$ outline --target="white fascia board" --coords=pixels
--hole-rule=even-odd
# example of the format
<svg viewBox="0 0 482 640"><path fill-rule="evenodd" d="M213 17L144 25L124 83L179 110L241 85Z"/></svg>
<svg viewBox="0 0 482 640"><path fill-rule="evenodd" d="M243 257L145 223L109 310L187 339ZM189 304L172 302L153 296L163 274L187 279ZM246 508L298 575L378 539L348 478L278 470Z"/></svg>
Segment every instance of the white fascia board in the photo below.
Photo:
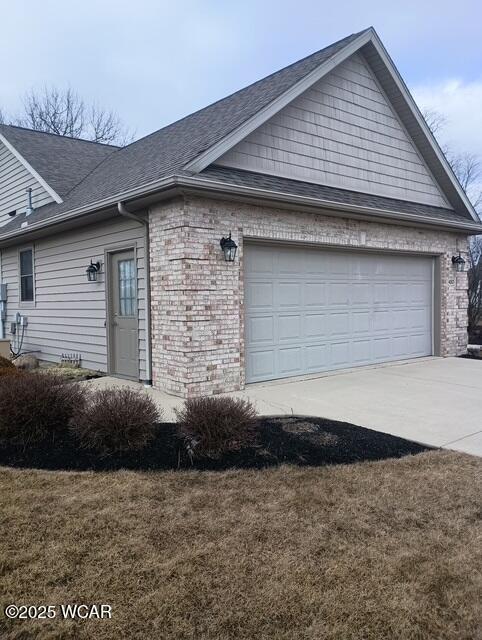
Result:
<svg viewBox="0 0 482 640"><path fill-rule="evenodd" d="M194 174L198 173L215 161L239 142L286 106L360 48L372 39L372 28L362 33L362 34L308 74L268 105L263 108L220 141L212 146L193 160L186 164L183 169Z"/></svg>
<svg viewBox="0 0 482 640"><path fill-rule="evenodd" d="M0 133L0 140L7 148L27 170L41 185L58 204L63 202L62 198L58 195L56 191L49 186L48 184L29 163L17 150L5 137L4 135Z"/></svg>
<svg viewBox="0 0 482 640"><path fill-rule="evenodd" d="M416 103L397 69L376 32L372 29L370 40L382 60L394 82L405 100L409 108L411 113L424 133L426 138L453 186L475 222L481 222L465 192L461 186L452 169L421 113Z"/></svg>

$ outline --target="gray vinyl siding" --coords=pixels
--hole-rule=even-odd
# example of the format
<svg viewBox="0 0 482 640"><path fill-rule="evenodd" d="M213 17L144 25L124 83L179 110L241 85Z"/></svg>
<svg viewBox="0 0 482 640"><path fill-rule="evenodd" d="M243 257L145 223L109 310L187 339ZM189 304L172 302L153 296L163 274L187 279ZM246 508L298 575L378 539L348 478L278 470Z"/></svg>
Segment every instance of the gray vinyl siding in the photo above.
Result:
<svg viewBox="0 0 482 640"><path fill-rule="evenodd" d="M17 310L28 317L28 325L26 329L23 350L36 352L40 359L50 362L59 362L62 353L80 353L85 367L106 372L108 370L106 329L104 323L107 317L106 292L105 251L136 247L138 286L140 379L146 378L145 289L145 248L144 227L134 221L118 217L114 220L96 224L50 237L25 246L34 246L35 304L23 305L19 303L18 251L25 245L2 250L2 281L8 285L7 319L6 328L8 338L10 326ZM91 260L103 262L98 282L88 283L85 271Z"/></svg>
<svg viewBox="0 0 482 640"><path fill-rule="evenodd" d="M19 213L25 212L27 204L27 199L26 188L32 187L32 199L34 208L38 208L53 201L51 196L37 180L31 174L3 143L0 142L0 227L11 219L7 214L15 209Z"/></svg>
<svg viewBox="0 0 482 640"><path fill-rule="evenodd" d="M430 172L394 111L363 56L357 53L341 64L223 156L215 163L221 165L379 195L438 206L449 206Z"/></svg>

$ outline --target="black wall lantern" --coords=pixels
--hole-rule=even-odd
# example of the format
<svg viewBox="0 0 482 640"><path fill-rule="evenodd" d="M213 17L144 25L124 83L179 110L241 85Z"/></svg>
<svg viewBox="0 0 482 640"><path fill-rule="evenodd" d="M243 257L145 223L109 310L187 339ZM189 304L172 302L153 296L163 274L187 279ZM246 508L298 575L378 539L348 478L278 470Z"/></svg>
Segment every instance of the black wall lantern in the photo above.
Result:
<svg viewBox="0 0 482 640"><path fill-rule="evenodd" d="M97 275L100 271L101 269L101 263L98 261L94 263L91 259L91 262L89 266L88 266L86 270L87 278L89 282L93 282L97 281Z"/></svg>
<svg viewBox="0 0 482 640"><path fill-rule="evenodd" d="M234 262L237 250L237 246L235 242L231 239L231 231L226 239L224 236L220 241L220 246L224 253L225 261L230 262Z"/></svg>
<svg viewBox="0 0 482 640"><path fill-rule="evenodd" d="M452 262L457 272L463 272L464 270L465 265L465 261L463 257L459 254L458 256L453 256L452 258Z"/></svg>

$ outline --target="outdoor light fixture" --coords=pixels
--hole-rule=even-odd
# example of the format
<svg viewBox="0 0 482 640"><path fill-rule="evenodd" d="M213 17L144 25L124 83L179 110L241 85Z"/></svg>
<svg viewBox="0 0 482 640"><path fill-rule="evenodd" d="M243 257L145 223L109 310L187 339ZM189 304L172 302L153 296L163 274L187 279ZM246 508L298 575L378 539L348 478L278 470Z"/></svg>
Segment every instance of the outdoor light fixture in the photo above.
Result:
<svg viewBox="0 0 482 640"><path fill-rule="evenodd" d="M230 262L234 262L236 254L237 248L236 243L232 240L230 231L228 238L222 237L220 241L220 246L224 253L225 261Z"/></svg>
<svg viewBox="0 0 482 640"><path fill-rule="evenodd" d="M452 263L456 269L457 272L463 272L464 270L465 264L465 260L461 255L460 252L458 256L453 256L452 259Z"/></svg>
<svg viewBox="0 0 482 640"><path fill-rule="evenodd" d="M86 268L87 279L89 282L93 282L97 281L97 274L100 272L101 268L101 263L98 261L94 263L93 264L92 259L90 265Z"/></svg>

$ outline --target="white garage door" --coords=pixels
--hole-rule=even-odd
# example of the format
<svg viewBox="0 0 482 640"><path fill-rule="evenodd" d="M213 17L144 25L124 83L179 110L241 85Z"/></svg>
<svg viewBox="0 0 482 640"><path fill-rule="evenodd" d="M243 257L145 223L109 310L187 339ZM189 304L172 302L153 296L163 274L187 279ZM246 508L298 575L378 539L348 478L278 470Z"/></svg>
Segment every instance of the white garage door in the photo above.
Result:
<svg viewBox="0 0 482 640"><path fill-rule="evenodd" d="M368 252L338 251L296 247L247 244L245 248L246 368L247 382L253 382L408 358L432 355L432 258L373 254Z"/></svg>

